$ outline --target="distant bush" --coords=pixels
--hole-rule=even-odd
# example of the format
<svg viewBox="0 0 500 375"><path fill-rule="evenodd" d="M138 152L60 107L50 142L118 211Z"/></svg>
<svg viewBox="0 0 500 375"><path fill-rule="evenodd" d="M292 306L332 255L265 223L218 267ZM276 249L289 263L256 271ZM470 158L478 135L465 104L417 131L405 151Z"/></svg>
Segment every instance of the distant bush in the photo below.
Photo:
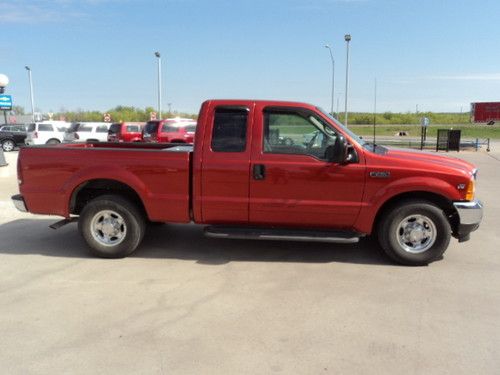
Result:
<svg viewBox="0 0 500 375"><path fill-rule="evenodd" d="M86 111L79 109L75 111L62 111L54 115L54 119L63 118L69 122L103 122L104 114L109 113L111 117L112 122L120 122L124 121L137 122L144 122L149 121L152 112L156 112L155 108L149 107L142 109L129 106L118 106L103 112L99 111ZM166 112L162 112L164 118L177 117L177 116L185 118L196 118L197 116L192 114L173 112Z"/></svg>

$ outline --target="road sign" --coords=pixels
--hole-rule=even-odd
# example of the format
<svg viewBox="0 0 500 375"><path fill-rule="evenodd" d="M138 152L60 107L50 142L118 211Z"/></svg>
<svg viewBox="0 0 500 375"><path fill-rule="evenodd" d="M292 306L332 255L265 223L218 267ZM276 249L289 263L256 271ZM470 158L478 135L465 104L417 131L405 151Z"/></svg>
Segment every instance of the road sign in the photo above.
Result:
<svg viewBox="0 0 500 375"><path fill-rule="evenodd" d="M111 115L109 113L105 113L107 114L104 114L104 121L106 122L110 122L111 120Z"/></svg>
<svg viewBox="0 0 500 375"><path fill-rule="evenodd" d="M152 121L157 119L157 113L155 112L151 112L150 115L150 120Z"/></svg>
<svg viewBox="0 0 500 375"><path fill-rule="evenodd" d="M11 110L13 105L12 98L12 96L10 95L1 94L0 97L0 109L3 110Z"/></svg>

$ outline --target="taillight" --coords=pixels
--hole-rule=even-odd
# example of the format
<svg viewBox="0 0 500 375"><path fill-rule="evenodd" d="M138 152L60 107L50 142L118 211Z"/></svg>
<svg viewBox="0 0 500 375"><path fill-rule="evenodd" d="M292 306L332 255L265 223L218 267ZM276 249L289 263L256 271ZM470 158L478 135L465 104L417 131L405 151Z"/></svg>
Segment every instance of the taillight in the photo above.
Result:
<svg viewBox="0 0 500 375"><path fill-rule="evenodd" d="M31 138L36 139L38 138L38 135L36 131L33 133L33 137Z"/></svg>
<svg viewBox="0 0 500 375"><path fill-rule="evenodd" d="M75 132L74 134L74 138L77 139L79 139L79 137L78 133Z"/></svg>
<svg viewBox="0 0 500 375"><path fill-rule="evenodd" d="M21 185L22 185L23 181L22 171L21 164L21 159L22 158L18 157L17 164L17 170L18 184Z"/></svg>

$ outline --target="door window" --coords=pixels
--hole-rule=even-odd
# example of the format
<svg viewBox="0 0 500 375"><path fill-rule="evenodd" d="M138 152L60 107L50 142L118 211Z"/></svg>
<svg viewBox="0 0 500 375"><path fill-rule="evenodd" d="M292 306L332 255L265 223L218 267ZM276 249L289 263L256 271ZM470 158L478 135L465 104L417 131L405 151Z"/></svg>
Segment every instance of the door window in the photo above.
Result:
<svg viewBox="0 0 500 375"><path fill-rule="evenodd" d="M108 127L107 125L99 125L98 127L97 125L96 132L99 133L107 133L109 128Z"/></svg>
<svg viewBox="0 0 500 375"><path fill-rule="evenodd" d="M139 132L140 130L139 131L139 126L135 125L127 125L126 127L126 131L129 132Z"/></svg>
<svg viewBox="0 0 500 375"><path fill-rule="evenodd" d="M322 160L326 159L326 151L329 146L334 144L337 136L335 131L322 119L307 111L297 111L286 109L266 109L264 112L264 139L263 148L265 153L309 155Z"/></svg>
<svg viewBox="0 0 500 375"><path fill-rule="evenodd" d="M38 129L38 131L53 131L53 128L51 124L39 124Z"/></svg>

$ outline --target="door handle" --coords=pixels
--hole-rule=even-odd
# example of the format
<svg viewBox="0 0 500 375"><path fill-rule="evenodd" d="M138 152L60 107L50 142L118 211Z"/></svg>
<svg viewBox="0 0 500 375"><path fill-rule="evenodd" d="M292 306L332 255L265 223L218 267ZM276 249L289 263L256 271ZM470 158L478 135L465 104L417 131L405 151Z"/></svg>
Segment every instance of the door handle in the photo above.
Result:
<svg viewBox="0 0 500 375"><path fill-rule="evenodd" d="M261 180L265 179L265 165L261 164L255 164L253 167L253 178L256 180Z"/></svg>

